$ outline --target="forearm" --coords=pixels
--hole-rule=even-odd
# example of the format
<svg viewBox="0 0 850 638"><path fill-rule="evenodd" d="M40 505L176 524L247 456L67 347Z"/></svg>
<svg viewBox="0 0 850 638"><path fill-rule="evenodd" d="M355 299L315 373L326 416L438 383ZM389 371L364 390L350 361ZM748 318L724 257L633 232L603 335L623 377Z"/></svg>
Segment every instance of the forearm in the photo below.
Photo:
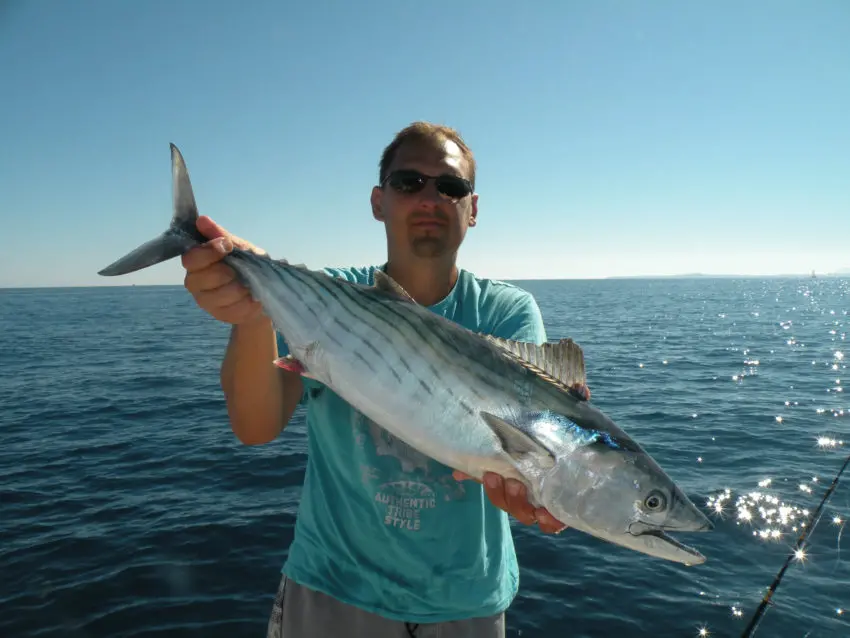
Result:
<svg viewBox="0 0 850 638"><path fill-rule="evenodd" d="M249 445L261 444L273 440L285 427L297 406L303 390L299 374L285 371L272 364L278 354L276 336L270 320L264 318L254 323L233 326L221 369L221 385L225 395L232 430L242 443Z"/></svg>

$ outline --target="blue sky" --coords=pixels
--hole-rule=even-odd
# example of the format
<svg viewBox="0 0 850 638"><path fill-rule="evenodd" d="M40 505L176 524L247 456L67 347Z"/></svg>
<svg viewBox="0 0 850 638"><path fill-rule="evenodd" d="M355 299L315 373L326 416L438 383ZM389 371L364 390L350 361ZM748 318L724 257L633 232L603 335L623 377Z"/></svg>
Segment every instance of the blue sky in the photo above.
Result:
<svg viewBox="0 0 850 638"><path fill-rule="evenodd" d="M458 127L479 162L480 221L461 250L460 263L480 275L501 278L573 278L698 272L763 274L850 268L850 3L840 0L816 2L541 1L525 3L485 0L330 2L108 1L0 2L0 141L0 206L6 246L0 253L0 286L183 283L178 260L120 279L97 277L96 271L164 228L171 214L169 142L177 143L186 158L201 211L277 256L314 266L375 264L385 258L383 227L371 217L368 200L381 150L398 129L420 118Z"/></svg>

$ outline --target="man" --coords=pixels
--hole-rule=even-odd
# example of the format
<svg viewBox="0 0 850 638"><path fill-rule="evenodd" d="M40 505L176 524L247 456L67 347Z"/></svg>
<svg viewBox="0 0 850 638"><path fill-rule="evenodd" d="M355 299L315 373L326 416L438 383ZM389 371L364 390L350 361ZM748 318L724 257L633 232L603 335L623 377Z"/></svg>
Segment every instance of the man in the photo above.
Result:
<svg viewBox="0 0 850 638"><path fill-rule="evenodd" d="M299 403L306 404L309 439L308 462L293 544L290 548L269 625L269 635L290 638L431 636L489 638L504 635L504 612L518 592L518 570L506 512L549 533L565 527L544 510L531 507L521 483L488 474L484 486L418 453L361 415L325 386L270 364L287 352L286 344L221 259L235 245L263 252L202 217L197 228L212 241L184 255L185 285L200 306L216 318L234 325L220 374L233 431L245 445L271 442L285 427ZM474 156L455 130L418 121L401 131L385 149L380 162L379 184L371 190L372 216L385 225L388 259L382 266L325 269L329 275L372 286L376 269L383 269L420 304L472 330L515 340L543 343L546 337L539 308L530 294L506 283L480 279L456 265L458 249L478 217Z"/></svg>

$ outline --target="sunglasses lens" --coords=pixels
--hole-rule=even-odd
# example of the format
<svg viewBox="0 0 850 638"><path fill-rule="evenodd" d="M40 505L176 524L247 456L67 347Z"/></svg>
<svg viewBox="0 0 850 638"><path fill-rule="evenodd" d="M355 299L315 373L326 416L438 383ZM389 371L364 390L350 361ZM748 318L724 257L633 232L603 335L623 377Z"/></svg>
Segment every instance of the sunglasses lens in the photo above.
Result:
<svg viewBox="0 0 850 638"><path fill-rule="evenodd" d="M398 171L391 174L388 181L391 187L398 191L408 193L414 193L423 189L427 180L426 176L414 171Z"/></svg>
<svg viewBox="0 0 850 638"><path fill-rule="evenodd" d="M414 170L398 170L389 175L386 182L397 191L410 194L422 191L430 177ZM439 193L452 199L461 199L472 192L472 187L466 180L452 175L441 175L435 179L435 185Z"/></svg>
<svg viewBox="0 0 850 638"><path fill-rule="evenodd" d="M470 193L471 189L465 181L459 178L451 176L440 176L436 182L436 186L439 192L444 195L453 199L461 199Z"/></svg>

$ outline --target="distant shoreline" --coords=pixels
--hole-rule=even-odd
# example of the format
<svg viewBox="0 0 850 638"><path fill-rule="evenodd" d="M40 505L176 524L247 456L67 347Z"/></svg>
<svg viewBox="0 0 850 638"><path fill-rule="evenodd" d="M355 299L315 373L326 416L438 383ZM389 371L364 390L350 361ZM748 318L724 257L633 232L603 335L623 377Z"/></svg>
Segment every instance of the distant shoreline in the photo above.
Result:
<svg viewBox="0 0 850 638"><path fill-rule="evenodd" d="M508 278L492 277L495 279L507 282L543 282L576 281L598 282L609 281L653 281L698 279L702 280L757 279L813 280L810 274L745 275L729 274L710 274L695 273L691 274L661 275L619 275L603 277L515 278ZM183 288L182 284L128 284L66 285L21 286L0 286L0 291L9 290L59 290L125 288ZM820 279L850 278L850 271L844 272L818 274L815 280Z"/></svg>

